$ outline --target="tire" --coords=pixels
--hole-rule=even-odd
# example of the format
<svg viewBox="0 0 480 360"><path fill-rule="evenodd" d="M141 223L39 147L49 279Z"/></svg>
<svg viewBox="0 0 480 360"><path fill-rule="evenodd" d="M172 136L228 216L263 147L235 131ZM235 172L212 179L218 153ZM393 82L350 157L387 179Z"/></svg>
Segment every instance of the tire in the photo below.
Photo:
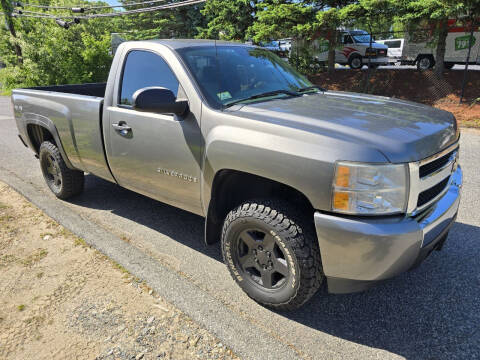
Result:
<svg viewBox="0 0 480 360"><path fill-rule="evenodd" d="M57 197L65 200L81 193L84 187L84 173L81 171L68 169L56 145L48 141L46 141L41 144L39 152L39 157L41 169L45 180L50 189L55 195Z"/></svg>
<svg viewBox="0 0 480 360"><path fill-rule="evenodd" d="M354 70L361 69L363 66L363 61L361 56L357 54L355 54L351 56L348 61L348 65L349 65L351 69L356 69Z"/></svg>
<svg viewBox="0 0 480 360"><path fill-rule="evenodd" d="M428 55L421 55L417 60L416 64L419 71L424 71L433 68L433 67L435 64L433 57Z"/></svg>
<svg viewBox="0 0 480 360"><path fill-rule="evenodd" d="M247 202L234 209L227 215L223 225L221 241L223 257L232 277L237 283L249 296L260 304L280 310L292 310L300 307L312 297L318 290L324 278L321 263L319 247L312 218L287 203L279 200L257 200Z"/></svg>

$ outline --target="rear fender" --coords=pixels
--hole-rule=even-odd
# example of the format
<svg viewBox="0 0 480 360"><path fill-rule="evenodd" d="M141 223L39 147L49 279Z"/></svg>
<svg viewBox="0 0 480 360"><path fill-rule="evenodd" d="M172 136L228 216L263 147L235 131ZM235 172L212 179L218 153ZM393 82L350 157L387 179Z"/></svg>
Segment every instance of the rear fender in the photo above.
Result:
<svg viewBox="0 0 480 360"><path fill-rule="evenodd" d="M63 146L57 129L51 120L46 117L36 114L24 114L24 118L26 139L24 139L29 147L38 155L38 153L35 147L33 140L30 135L28 131L29 125L36 125L42 127L48 131L52 136L60 153L68 168L74 170L76 169L71 163L65 151Z"/></svg>

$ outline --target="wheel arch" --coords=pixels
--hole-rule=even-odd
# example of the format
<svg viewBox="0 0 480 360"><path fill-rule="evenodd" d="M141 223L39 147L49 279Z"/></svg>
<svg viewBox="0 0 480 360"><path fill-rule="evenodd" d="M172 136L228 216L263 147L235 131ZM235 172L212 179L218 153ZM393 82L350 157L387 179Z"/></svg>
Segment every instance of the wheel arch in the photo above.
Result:
<svg viewBox="0 0 480 360"><path fill-rule="evenodd" d="M26 125L26 132L28 144L29 146L35 153L38 157L41 143L45 141L50 141L56 145L60 152L60 153L68 168L75 170L76 168L72 165L67 156L64 150L57 130L54 124L50 121L30 119L29 121L27 118Z"/></svg>
<svg viewBox="0 0 480 360"><path fill-rule="evenodd" d="M362 64L360 68L357 69L361 69L363 66L363 60L364 56L357 50L358 51L354 51L350 54L349 55L347 59L347 63L350 67L354 58L359 58Z"/></svg>
<svg viewBox="0 0 480 360"><path fill-rule="evenodd" d="M212 244L220 240L220 234L224 219L228 212L245 201L249 199L265 197L279 198L293 203L302 210L311 214L313 220L314 207L305 194L298 190L286 184L254 174L232 169L223 169L216 172L211 189L211 197L209 202L205 224L205 240L206 244Z"/></svg>
<svg viewBox="0 0 480 360"><path fill-rule="evenodd" d="M433 65L435 64L435 58L433 54L424 53L422 54L418 54L414 61L414 65L415 64L422 58L427 57L432 59Z"/></svg>

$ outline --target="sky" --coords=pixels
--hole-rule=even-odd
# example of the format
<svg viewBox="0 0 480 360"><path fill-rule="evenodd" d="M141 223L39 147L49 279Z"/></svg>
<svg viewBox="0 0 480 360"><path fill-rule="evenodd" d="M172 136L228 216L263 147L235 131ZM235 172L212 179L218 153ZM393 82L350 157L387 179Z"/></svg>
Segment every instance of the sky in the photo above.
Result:
<svg viewBox="0 0 480 360"><path fill-rule="evenodd" d="M105 1L110 5L118 5L120 4L119 1L115 0L103 0Z"/></svg>

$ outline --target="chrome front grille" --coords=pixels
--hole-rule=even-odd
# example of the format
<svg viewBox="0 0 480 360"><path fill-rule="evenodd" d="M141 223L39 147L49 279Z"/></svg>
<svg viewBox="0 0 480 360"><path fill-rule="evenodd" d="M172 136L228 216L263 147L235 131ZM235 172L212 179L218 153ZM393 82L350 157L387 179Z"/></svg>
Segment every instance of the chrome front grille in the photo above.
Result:
<svg viewBox="0 0 480 360"><path fill-rule="evenodd" d="M449 163L452 155L456 150L452 150L454 151L449 152L445 155L444 155L437 159L425 164L420 166L419 172L420 178L423 178L433 173L442 168Z"/></svg>
<svg viewBox="0 0 480 360"><path fill-rule="evenodd" d="M430 202L431 200L436 198L439 194L441 194L448 184L449 180L449 176L439 183L430 188L426 190L421 192L418 197L417 206L417 208L421 207Z"/></svg>
<svg viewBox="0 0 480 360"><path fill-rule="evenodd" d="M456 170L458 154L458 143L431 157L414 163L409 163L410 177L410 190L408 208L407 212L410 214L416 214L429 206L442 196L448 189L450 182L452 173Z"/></svg>

